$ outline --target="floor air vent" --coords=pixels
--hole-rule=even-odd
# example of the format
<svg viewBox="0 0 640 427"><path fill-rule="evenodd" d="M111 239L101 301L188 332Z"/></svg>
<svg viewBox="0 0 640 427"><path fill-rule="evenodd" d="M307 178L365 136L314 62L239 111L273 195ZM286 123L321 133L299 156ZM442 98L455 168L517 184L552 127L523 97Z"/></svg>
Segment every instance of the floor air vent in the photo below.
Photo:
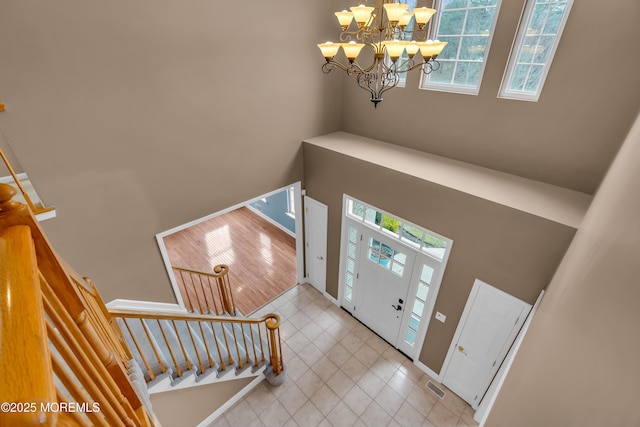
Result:
<svg viewBox="0 0 640 427"><path fill-rule="evenodd" d="M444 391L430 381L428 381L427 386L430 390L434 392L438 397L442 399L445 395Z"/></svg>

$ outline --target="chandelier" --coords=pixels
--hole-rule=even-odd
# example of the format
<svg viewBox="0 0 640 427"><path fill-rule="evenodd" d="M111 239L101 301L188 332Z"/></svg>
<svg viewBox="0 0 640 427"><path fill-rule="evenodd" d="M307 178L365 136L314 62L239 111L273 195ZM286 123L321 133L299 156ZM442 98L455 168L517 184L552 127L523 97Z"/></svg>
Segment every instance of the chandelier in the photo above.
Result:
<svg viewBox="0 0 640 427"><path fill-rule="evenodd" d="M440 67L436 59L448 42L427 40L428 30L427 24L436 10L424 7L416 8L409 12L409 4L391 0L374 0L374 6L367 6L367 0L363 4L335 13L341 27L340 43L326 42L318 45L327 62L322 67L323 73L328 73L337 68L344 70L350 76L355 76L359 86L369 92L375 107L383 100L382 94L399 84L401 74L421 67L425 75ZM348 62L342 62L335 59L341 49ZM359 57L365 61L372 61L369 66L364 66L358 61ZM421 59L416 55L420 52Z"/></svg>

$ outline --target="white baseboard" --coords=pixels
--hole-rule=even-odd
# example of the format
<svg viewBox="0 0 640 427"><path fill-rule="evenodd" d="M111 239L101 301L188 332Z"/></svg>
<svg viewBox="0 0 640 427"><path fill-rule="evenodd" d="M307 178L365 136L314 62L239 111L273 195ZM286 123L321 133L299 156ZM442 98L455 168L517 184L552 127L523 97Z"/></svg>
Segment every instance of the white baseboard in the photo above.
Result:
<svg viewBox="0 0 640 427"><path fill-rule="evenodd" d="M424 364L418 360L414 360L414 364L425 373L435 380L441 383L441 379L440 375L436 373Z"/></svg>
<svg viewBox="0 0 640 427"><path fill-rule="evenodd" d="M323 292L324 296L335 305L339 307L340 305L339 301L335 298L326 292Z"/></svg>
<svg viewBox="0 0 640 427"><path fill-rule="evenodd" d="M247 394L261 382L265 378L264 373L254 379L252 382L247 385L235 395L221 406L215 411L197 425L196 427L208 427L219 417Z"/></svg>
<svg viewBox="0 0 640 427"><path fill-rule="evenodd" d="M257 209L253 206L249 204L248 204L244 206L249 209L249 210L272 224L291 236L295 238L296 238L296 234L292 232L281 224L274 220Z"/></svg>

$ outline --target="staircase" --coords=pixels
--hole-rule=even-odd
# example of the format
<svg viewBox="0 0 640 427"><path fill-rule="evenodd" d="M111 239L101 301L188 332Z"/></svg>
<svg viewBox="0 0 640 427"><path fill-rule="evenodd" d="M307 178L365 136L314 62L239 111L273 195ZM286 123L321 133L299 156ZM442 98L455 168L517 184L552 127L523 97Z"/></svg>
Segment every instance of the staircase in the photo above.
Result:
<svg viewBox="0 0 640 427"><path fill-rule="evenodd" d="M270 382L279 384L284 380L279 331L280 317L276 314L269 314L261 318L247 319L236 309L227 265L216 265L211 273L173 266L173 270L183 294L189 310L181 313L141 312L111 308L108 314L116 319L125 340L147 384L149 393L153 393L249 376L265 375Z"/></svg>
<svg viewBox="0 0 640 427"><path fill-rule="evenodd" d="M244 318L235 308L226 266L217 266L212 274L178 268L181 276L190 280L195 303L189 312L107 308L93 283L77 274L54 250L28 206L12 200L17 191L10 186L0 183L0 344L0 371L4 377L0 384L0 402L5 402L16 411L0 411L0 426L54 426L149 427L158 425L150 403L149 392L163 391L247 376L263 376L276 386L285 379L279 328L280 318L276 313L258 318Z"/></svg>
<svg viewBox="0 0 640 427"><path fill-rule="evenodd" d="M185 313L179 316L174 313L150 313L111 309L110 313L117 321L137 364L143 373L149 393L153 393L249 376L265 375L272 383L280 383L284 378L284 367L282 362L279 332L280 317L276 314L270 314L260 318L248 319L241 316L216 316Z"/></svg>

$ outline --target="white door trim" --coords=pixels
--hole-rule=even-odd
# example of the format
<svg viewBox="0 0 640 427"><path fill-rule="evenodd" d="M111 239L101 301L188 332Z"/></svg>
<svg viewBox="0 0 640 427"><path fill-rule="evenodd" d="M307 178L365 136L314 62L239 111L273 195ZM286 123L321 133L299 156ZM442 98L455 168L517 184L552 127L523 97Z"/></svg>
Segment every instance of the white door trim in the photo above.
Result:
<svg viewBox="0 0 640 427"><path fill-rule="evenodd" d="M515 341L512 347L509 351L483 399L473 417L482 427L485 423L504 382L516 355L545 293L543 289L530 312Z"/></svg>
<svg viewBox="0 0 640 427"><path fill-rule="evenodd" d="M390 237L381 230L376 230L352 215L348 215L349 201L360 203L385 215L395 218L403 223L419 229L445 242L447 246L441 260L426 251L417 249L409 244L403 239L394 240L399 245L416 254L414 271L409 290L409 296L406 302L406 309L401 328L401 333L394 345L417 364L419 355L423 347L429 325L442 280L453 245L453 241L426 228L410 222L396 215L366 203L344 193L343 198L341 218L341 232L338 291L337 300L342 307L353 314L354 303L357 299L357 287L352 288L352 299L350 303L345 297L345 282L347 274L346 256L349 243L349 227L355 227L361 235L364 228L371 229L383 236ZM435 269L436 273L433 277L430 284L428 301L424 308L419 328L416 334L416 339L411 349L409 344L401 346L397 345L403 333L407 328L415 299L418 283L416 273L423 264L431 265L430 260L439 263L439 267ZM354 283L356 282L362 256L359 252L360 248L360 242L356 245L355 276Z"/></svg>
<svg viewBox="0 0 640 427"><path fill-rule="evenodd" d="M445 380L446 382L447 371L450 366L453 357L456 350L456 346L459 340L474 305L474 302L481 288L485 287L523 305L528 308L527 315L531 309L531 305L483 281L476 279L474 283L452 340L440 374L441 380L446 387ZM503 350L499 356L500 363L496 363L496 372L509 351L509 347ZM477 409L478 405L482 398L481 396L476 402L470 403L473 409ZM512 343L521 327L517 327L513 337L510 341ZM518 320L520 326L525 322L526 316Z"/></svg>
<svg viewBox="0 0 640 427"><path fill-rule="evenodd" d="M328 206L306 195L304 196L304 239L306 275L307 281L315 288L322 293L326 293L327 242L328 218ZM318 253L310 254L308 241L311 234L308 229L310 223L308 210L310 207L322 216L323 220L323 224L320 228L321 233L317 235L322 241L322 250ZM309 281L309 266L310 262L315 262L315 258L311 261L312 257L318 257L323 269L319 283L317 277ZM315 231L319 231L316 227Z"/></svg>

